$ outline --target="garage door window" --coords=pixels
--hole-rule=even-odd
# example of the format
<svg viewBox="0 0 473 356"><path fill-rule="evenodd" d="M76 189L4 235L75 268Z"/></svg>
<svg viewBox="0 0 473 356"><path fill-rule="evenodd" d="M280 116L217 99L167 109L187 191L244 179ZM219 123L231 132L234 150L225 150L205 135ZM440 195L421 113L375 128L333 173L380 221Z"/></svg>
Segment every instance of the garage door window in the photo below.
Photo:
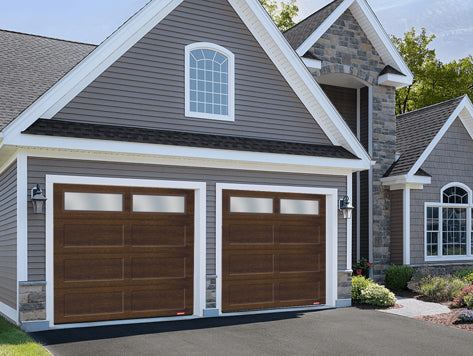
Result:
<svg viewBox="0 0 473 356"><path fill-rule="evenodd" d="M64 207L66 211L94 211L117 212L123 211L123 194L91 193L64 192Z"/></svg>
<svg viewBox="0 0 473 356"><path fill-rule="evenodd" d="M308 200L286 199L280 199L281 209L281 214L306 215L319 215L319 202L316 200Z"/></svg>
<svg viewBox="0 0 473 356"><path fill-rule="evenodd" d="M269 198L240 197L230 197L230 213L264 213L269 214L273 213L273 199Z"/></svg>
<svg viewBox="0 0 473 356"><path fill-rule="evenodd" d="M185 197L181 196L168 196L146 195L133 195L133 211L136 212L161 213L185 213Z"/></svg>

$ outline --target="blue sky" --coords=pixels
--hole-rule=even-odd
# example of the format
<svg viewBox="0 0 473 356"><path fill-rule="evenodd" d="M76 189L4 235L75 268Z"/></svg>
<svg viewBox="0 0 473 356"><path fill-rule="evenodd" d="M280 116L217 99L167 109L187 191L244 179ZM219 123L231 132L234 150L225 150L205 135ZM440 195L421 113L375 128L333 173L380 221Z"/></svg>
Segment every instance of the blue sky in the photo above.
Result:
<svg viewBox="0 0 473 356"><path fill-rule="evenodd" d="M148 0L18 0L2 0L0 6L0 28L90 43L100 43L136 11L146 4ZM368 0L387 32L399 36L412 27L425 27L429 33L433 33L437 36L431 47L436 49L438 58L444 62L464 57L473 53L473 0ZM300 10L300 19L304 18L332 0L297 0Z"/></svg>

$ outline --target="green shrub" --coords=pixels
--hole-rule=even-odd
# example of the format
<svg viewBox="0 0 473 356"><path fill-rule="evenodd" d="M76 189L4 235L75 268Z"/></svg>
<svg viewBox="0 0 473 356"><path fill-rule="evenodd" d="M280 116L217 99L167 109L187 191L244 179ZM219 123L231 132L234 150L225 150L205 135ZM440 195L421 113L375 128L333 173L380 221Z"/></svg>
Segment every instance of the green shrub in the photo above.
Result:
<svg viewBox="0 0 473 356"><path fill-rule="evenodd" d="M426 296L433 301L440 302L444 302L452 300L463 289L469 285L466 282L456 277L448 275L446 276L427 276L422 279L419 283L417 292L418 292Z"/></svg>
<svg viewBox="0 0 473 356"><path fill-rule="evenodd" d="M473 285L473 272L470 273L463 277L463 281L464 280L471 285Z"/></svg>
<svg viewBox="0 0 473 356"><path fill-rule="evenodd" d="M368 262L367 258L362 257L359 263L352 266L353 271L352 275L355 276L361 275L367 278L369 277L370 267L371 269L372 264Z"/></svg>
<svg viewBox="0 0 473 356"><path fill-rule="evenodd" d="M352 302L355 303L361 303L362 301L361 295L363 290L365 290L370 284L374 284L374 282L370 279L360 275L358 276L353 276L352 279Z"/></svg>
<svg viewBox="0 0 473 356"><path fill-rule="evenodd" d="M386 288L378 284L372 283L365 288L361 293L361 298L363 303L369 304L382 307L387 307L394 306L397 300L392 292L391 292Z"/></svg>
<svg viewBox="0 0 473 356"><path fill-rule="evenodd" d="M472 310L473 310L473 295L471 294L464 297L465 304L467 309Z"/></svg>
<svg viewBox="0 0 473 356"><path fill-rule="evenodd" d="M473 274L473 267L466 267L454 273L454 276L459 278L466 279L464 278L470 274Z"/></svg>
<svg viewBox="0 0 473 356"><path fill-rule="evenodd" d="M385 275L385 283L387 288L394 291L406 289L408 283L411 279L415 272L414 268L410 266L402 266L392 265L387 268Z"/></svg>

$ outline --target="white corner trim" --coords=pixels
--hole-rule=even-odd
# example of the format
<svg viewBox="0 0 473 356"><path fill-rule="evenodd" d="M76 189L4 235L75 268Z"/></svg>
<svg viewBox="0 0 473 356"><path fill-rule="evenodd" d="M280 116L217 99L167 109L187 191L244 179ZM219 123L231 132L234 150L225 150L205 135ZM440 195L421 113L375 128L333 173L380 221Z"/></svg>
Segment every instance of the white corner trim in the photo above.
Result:
<svg viewBox="0 0 473 356"><path fill-rule="evenodd" d="M154 0L147 4L123 25L119 28L75 67L70 71L4 129L5 137L12 132L20 132L28 127L40 117L45 118L51 118L128 50L184 0L168 0L158 1Z"/></svg>
<svg viewBox="0 0 473 356"><path fill-rule="evenodd" d="M202 317L206 302L206 189L206 182L157 180L78 176L46 175L46 193L49 197L46 202L46 318L49 322L50 328L64 328L68 325L55 326L54 321L54 216L54 201L53 197L54 183L67 184L98 185L143 187L154 188L165 188L188 189L195 191L195 214L194 263L194 314L189 318ZM93 326L122 324L127 321L113 321L104 323L98 322L73 324L79 326ZM176 319L172 318L154 318L147 321L183 320L180 318Z"/></svg>
<svg viewBox="0 0 473 356"><path fill-rule="evenodd" d="M412 167L408 173L408 175L413 175L420 169L422 165L430 155L445 134L456 119L459 117L472 138L473 138L473 106L471 102L466 95L454 111L446 122L415 163ZM468 112L470 117L465 117L468 115L460 115L465 108L464 113Z"/></svg>
<svg viewBox="0 0 473 356"><path fill-rule="evenodd" d="M354 219L347 219L347 251L346 256L347 260L346 261L346 269L350 271L352 270L352 240L353 236L352 231L352 220ZM353 202L353 183L352 174L348 174L350 175L347 175L347 196L349 197L351 202Z"/></svg>
<svg viewBox="0 0 473 356"><path fill-rule="evenodd" d="M301 57L301 58L303 62L308 68L312 73L313 70L320 69L321 69L322 65L322 61L309 58L307 58Z"/></svg>
<svg viewBox="0 0 473 356"><path fill-rule="evenodd" d="M431 177L422 176L400 175L396 176L381 178L381 182L383 186L387 186L391 190L400 190L408 187L411 189L423 189L423 186L426 185L431 184Z"/></svg>
<svg viewBox="0 0 473 356"><path fill-rule="evenodd" d="M28 203L29 199L28 194L27 169L27 156L23 153L18 153L17 160L17 282L28 281Z"/></svg>
<svg viewBox="0 0 473 356"><path fill-rule="evenodd" d="M338 190L333 188L322 188L264 185L222 183L216 183L216 276L217 310L218 308L220 316L228 313L222 314L222 223L222 204L223 190L242 190L247 191L270 192L298 193L326 195L326 305L335 307L337 298L338 278L338 255L337 251L338 247Z"/></svg>
<svg viewBox="0 0 473 356"><path fill-rule="evenodd" d="M399 89L409 85L412 84L412 79L411 79L406 76L389 73L388 73L378 77L378 85L389 86L394 87L397 89Z"/></svg>
<svg viewBox="0 0 473 356"><path fill-rule="evenodd" d="M298 47L296 51L299 55L299 56L303 56L317 41L333 24L352 4L354 0L346 0L340 4L326 19L302 44Z"/></svg>
<svg viewBox="0 0 473 356"><path fill-rule="evenodd" d="M191 117L227 121L235 121L235 55L226 48L216 44L208 42L197 42L186 46L185 49L185 117ZM190 52L196 49L208 49L213 50L222 54L228 59L228 115L223 115L211 114L199 112L194 112L190 110Z"/></svg>
<svg viewBox="0 0 473 356"><path fill-rule="evenodd" d="M410 187L405 187L403 191L403 265L410 265Z"/></svg>
<svg viewBox="0 0 473 356"><path fill-rule="evenodd" d="M0 302L0 314L3 314L16 324L18 325L19 323L19 315L18 311L5 304L2 302Z"/></svg>

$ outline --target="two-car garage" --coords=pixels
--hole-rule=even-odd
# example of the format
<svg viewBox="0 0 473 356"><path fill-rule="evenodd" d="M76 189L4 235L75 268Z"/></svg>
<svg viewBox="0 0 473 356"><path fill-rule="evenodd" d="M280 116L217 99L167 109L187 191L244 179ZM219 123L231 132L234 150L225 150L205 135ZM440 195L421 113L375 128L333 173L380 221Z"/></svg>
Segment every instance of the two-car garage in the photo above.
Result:
<svg viewBox="0 0 473 356"><path fill-rule="evenodd" d="M178 189L186 184L175 183L175 188L138 187L115 185L64 184L63 180L60 184L53 184L54 194L53 243L54 269L54 325L102 321L200 315L195 302L205 281L198 285L198 257L201 250L197 240L207 222L199 223L199 219L205 218L198 204L204 200L196 194L207 194L197 189ZM221 301L220 312L231 312L326 304L327 195L322 194L234 189L223 189L217 209L221 209L220 248L216 258L221 258L220 286L217 290Z"/></svg>

